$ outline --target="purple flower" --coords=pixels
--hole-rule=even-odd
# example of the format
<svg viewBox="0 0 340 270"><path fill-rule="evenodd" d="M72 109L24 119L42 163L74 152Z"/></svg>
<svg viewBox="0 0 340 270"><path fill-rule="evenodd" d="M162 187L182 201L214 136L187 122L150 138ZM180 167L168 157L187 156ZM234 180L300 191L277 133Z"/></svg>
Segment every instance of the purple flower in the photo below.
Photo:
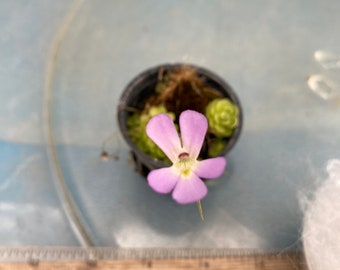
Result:
<svg viewBox="0 0 340 270"><path fill-rule="evenodd" d="M147 177L148 183L156 192L163 193L168 193L172 191L172 196L174 200L181 204L185 204L197 202L207 195L207 187L201 178L209 179L216 178L222 175L226 165L226 159L223 157L219 157L202 160L197 160L203 144L208 125L206 117L200 113L190 110L186 110L180 114L179 123L181 136L179 136L172 120L168 115L163 113L155 116L148 122L146 129L147 134L162 150L168 157L172 163L171 167L156 169L150 172Z"/></svg>

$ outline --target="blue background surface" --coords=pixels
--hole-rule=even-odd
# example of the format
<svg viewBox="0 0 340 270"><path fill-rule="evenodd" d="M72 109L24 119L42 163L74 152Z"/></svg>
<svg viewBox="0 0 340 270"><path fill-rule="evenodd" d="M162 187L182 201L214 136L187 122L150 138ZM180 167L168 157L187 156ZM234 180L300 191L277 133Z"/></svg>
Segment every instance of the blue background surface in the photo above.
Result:
<svg viewBox="0 0 340 270"><path fill-rule="evenodd" d="M207 247L279 249L298 248L302 223L301 194L308 196L316 188L326 160L339 156L340 109L330 101L323 100L309 89L306 80L307 76L320 73L336 78L339 70L326 71L313 59L314 52L321 49L339 52L339 37L338 33L340 2L335 0L321 1L153 1L74 1L81 4L68 25L65 19L72 10L73 1L18 1L0 2L0 169L0 245L80 245L68 222L54 184L55 173L49 166L45 134L44 104L46 73L59 29L66 29L53 63L51 118L59 164L68 189L78 209L81 220L95 245L119 247ZM228 168L221 178L209 184L209 195L203 202L206 219L203 224L199 219L196 205L178 206L167 196L154 194L128 162L129 150L119 134L115 117L116 104L125 85L137 74L147 68L163 63L185 62L203 66L223 77L236 91L243 105L245 121L241 139L228 157ZM118 155L120 160L104 162L100 158L102 142L113 135L107 144L109 151Z"/></svg>

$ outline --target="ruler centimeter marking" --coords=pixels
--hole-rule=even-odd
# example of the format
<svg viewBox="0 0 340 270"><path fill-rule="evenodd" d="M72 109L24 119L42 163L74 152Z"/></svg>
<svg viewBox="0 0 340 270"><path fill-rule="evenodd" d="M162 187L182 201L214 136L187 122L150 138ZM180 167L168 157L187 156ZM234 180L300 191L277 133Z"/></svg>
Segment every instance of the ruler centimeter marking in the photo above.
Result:
<svg viewBox="0 0 340 270"><path fill-rule="evenodd" d="M15 261L28 262L33 260L42 261L73 260L99 260L134 259L181 259L186 258L190 259L206 257L212 258L235 257L284 257L295 256L302 253L299 251L289 251L281 252L278 250L265 251L267 250L243 249L189 249L181 248L177 249L159 248L135 249L128 249L104 247L93 247L89 248L75 247L0 247L0 261Z"/></svg>

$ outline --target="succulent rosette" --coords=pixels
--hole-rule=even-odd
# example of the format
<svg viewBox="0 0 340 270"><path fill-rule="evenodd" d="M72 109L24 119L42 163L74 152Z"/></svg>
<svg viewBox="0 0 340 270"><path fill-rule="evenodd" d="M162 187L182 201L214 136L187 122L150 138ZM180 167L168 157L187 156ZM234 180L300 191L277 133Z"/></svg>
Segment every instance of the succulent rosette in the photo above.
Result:
<svg viewBox="0 0 340 270"><path fill-rule="evenodd" d="M205 114L209 122L209 131L218 137L229 137L232 135L233 131L238 125L238 116L239 112L237 107L227 98L220 98L212 100L207 106Z"/></svg>

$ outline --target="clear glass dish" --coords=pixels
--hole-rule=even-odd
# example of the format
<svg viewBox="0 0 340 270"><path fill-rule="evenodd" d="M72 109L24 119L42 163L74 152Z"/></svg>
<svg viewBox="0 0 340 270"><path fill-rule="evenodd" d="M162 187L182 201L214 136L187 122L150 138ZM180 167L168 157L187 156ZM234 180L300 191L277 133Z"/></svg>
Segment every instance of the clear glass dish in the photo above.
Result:
<svg viewBox="0 0 340 270"><path fill-rule="evenodd" d="M306 77L322 72L332 77L337 70L325 70L314 57L314 51L324 48L334 50L339 40L337 30L330 25L329 17L333 18L333 25L339 25L340 19L334 8L320 8L340 4L334 0L312 5L308 1L288 3L284 1L264 2L188 1L95 1L83 3L65 35L57 55L52 85L51 122L57 160L67 189L77 209L80 220L92 244L102 246L142 248L153 247L293 249L299 248L302 216L301 194L309 194L317 185L320 172L327 160L339 155L340 108L332 99L324 99L309 89ZM208 196L202 202L206 221L201 221L195 204L184 206L177 205L169 196L156 194L148 186L144 178L134 171L128 148L119 133L116 118L117 102L124 88L132 78L145 69L159 64L185 62L208 68L226 80L239 96L244 110L244 125L241 138L228 156L228 166L222 178L210 182ZM100 155L104 144L106 150L115 157L104 162Z"/></svg>

